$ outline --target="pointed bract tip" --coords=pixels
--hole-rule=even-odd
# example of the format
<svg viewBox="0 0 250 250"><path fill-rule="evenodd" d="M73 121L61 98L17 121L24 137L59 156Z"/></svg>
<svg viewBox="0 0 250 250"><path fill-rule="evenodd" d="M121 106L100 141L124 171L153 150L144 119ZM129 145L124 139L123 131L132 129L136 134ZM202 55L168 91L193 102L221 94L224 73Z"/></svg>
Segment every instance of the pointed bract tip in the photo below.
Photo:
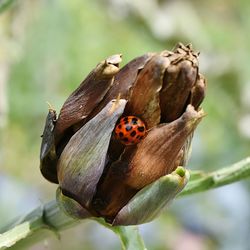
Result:
<svg viewBox="0 0 250 250"><path fill-rule="evenodd" d="M119 65L122 60L121 56L123 55L120 54L115 55L111 56L104 61L104 68L102 73L104 74L102 75L110 76L108 75L113 75L119 72Z"/></svg>
<svg viewBox="0 0 250 250"><path fill-rule="evenodd" d="M184 168L180 166L176 168L178 169L175 170L175 173L179 175L180 177L184 177L186 172L185 168Z"/></svg>
<svg viewBox="0 0 250 250"><path fill-rule="evenodd" d="M55 112L55 109L53 107L50 102L46 101L46 102L48 106L49 112Z"/></svg>

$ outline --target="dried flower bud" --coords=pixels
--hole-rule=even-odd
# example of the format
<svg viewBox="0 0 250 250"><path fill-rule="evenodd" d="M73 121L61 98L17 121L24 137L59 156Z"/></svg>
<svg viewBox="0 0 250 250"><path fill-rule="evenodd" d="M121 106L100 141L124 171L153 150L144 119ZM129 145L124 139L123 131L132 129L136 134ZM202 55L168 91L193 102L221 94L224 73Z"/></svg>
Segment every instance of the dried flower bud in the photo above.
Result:
<svg viewBox="0 0 250 250"><path fill-rule="evenodd" d="M57 195L58 203L67 214L77 218L84 218L94 216L103 217L109 222L115 225L128 225L145 223L156 217L160 212L185 186L189 178L188 171L184 168L186 163L193 132L204 115L203 111L199 107L204 98L206 86L203 76L199 73L198 62L198 54L193 51L191 45L186 46L179 44L174 51L164 51L160 53L150 53L132 60L119 71L120 55L112 56L100 63L66 101L62 108L57 122L54 111L50 110L45 127L41 150L41 171L46 179L59 184ZM117 123L122 116L122 124ZM143 125L136 126L138 120ZM115 136L114 131L121 133Z"/></svg>

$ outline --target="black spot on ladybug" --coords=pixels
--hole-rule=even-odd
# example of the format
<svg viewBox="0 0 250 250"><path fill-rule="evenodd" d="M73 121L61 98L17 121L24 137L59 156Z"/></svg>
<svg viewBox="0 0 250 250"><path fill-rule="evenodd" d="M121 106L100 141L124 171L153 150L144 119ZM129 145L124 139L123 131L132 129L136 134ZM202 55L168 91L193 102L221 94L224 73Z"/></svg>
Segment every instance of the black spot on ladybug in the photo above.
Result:
<svg viewBox="0 0 250 250"><path fill-rule="evenodd" d="M137 135L136 138L139 139L140 139L140 135Z"/></svg>
<svg viewBox="0 0 250 250"><path fill-rule="evenodd" d="M125 124L128 124L129 123L128 118L129 117L125 117L123 121L124 121Z"/></svg>
<svg viewBox="0 0 250 250"><path fill-rule="evenodd" d="M125 142L128 142L129 140L129 139L125 137L126 138L121 139Z"/></svg>
<svg viewBox="0 0 250 250"><path fill-rule="evenodd" d="M132 117L132 124L135 124L133 125L137 124L138 120L135 116L133 119Z"/></svg>
<svg viewBox="0 0 250 250"><path fill-rule="evenodd" d="M122 137L125 135L121 132L119 132L119 136Z"/></svg>
<svg viewBox="0 0 250 250"><path fill-rule="evenodd" d="M117 126L119 127L117 128L121 129L122 128L121 124Z"/></svg>
<svg viewBox="0 0 250 250"><path fill-rule="evenodd" d="M126 127L126 131L130 131L132 128L132 126L128 125Z"/></svg>
<svg viewBox="0 0 250 250"><path fill-rule="evenodd" d="M142 132L146 129L142 126L140 127L138 127L138 131Z"/></svg>
<svg viewBox="0 0 250 250"><path fill-rule="evenodd" d="M131 137L134 137L136 135L136 131L132 131L130 134Z"/></svg>

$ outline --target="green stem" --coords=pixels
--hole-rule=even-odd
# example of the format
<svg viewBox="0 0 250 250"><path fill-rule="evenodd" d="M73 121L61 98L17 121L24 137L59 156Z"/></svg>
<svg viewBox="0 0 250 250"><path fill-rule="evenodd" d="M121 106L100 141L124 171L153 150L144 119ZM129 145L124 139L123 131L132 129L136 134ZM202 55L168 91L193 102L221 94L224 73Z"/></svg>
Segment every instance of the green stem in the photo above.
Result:
<svg viewBox="0 0 250 250"><path fill-rule="evenodd" d="M18 219L14 222L0 230L0 249L4 249L8 247L12 249L27 249L27 247L49 236L51 233L59 236L59 232L80 222L81 221L69 217L60 210L56 202L57 201L51 201L43 206L39 207L24 217ZM210 173L198 172L191 172L191 179L184 191L179 195L182 196L202 192L238 181L250 177L250 157L245 159L228 167ZM145 246L136 226L122 227L123 226L113 227L106 223L101 219L95 218L91 218L108 228L118 235L121 241L122 249L125 250L146 250Z"/></svg>
<svg viewBox="0 0 250 250"><path fill-rule="evenodd" d="M141 237L137 226L118 226L114 227L109 224L105 223L103 220L97 219L97 222L108 228L118 235L118 238L119 236L121 242L122 250L146 250L143 240Z"/></svg>
<svg viewBox="0 0 250 250"><path fill-rule="evenodd" d="M39 207L30 213L26 216L18 219L14 222L4 228L3 227L0 231L1 232L7 231L0 236L0 249L6 249L7 247L11 247L10 249L15 250L26 249L30 246L39 241L54 234L59 238L59 232L63 230L73 226L81 222L81 220L77 220L70 217L65 214L58 206L56 201L51 201L43 206ZM125 227L120 226L114 227L104 222L104 220L97 218L91 218L93 219L102 225L108 228L118 235L121 241L122 250L146 250L143 241L139 233L137 226Z"/></svg>
<svg viewBox="0 0 250 250"><path fill-rule="evenodd" d="M250 177L250 157L248 157L228 167L226 167L210 173L198 172L199 173L195 172L194 173L193 175L191 171L191 180L186 187L181 193L180 196L193 194L195 193L202 192L222 186L245 179Z"/></svg>

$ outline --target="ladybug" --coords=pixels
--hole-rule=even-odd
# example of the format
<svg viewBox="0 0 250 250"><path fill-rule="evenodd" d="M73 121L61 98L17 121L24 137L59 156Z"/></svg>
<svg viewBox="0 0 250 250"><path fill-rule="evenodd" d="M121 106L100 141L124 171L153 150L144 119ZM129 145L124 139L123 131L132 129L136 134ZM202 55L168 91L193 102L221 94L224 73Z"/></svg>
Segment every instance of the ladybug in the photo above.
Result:
<svg viewBox="0 0 250 250"><path fill-rule="evenodd" d="M115 128L115 134L116 138L126 145L131 145L139 143L145 136L146 132L146 127L143 121L139 118L135 116L127 116L121 118Z"/></svg>

